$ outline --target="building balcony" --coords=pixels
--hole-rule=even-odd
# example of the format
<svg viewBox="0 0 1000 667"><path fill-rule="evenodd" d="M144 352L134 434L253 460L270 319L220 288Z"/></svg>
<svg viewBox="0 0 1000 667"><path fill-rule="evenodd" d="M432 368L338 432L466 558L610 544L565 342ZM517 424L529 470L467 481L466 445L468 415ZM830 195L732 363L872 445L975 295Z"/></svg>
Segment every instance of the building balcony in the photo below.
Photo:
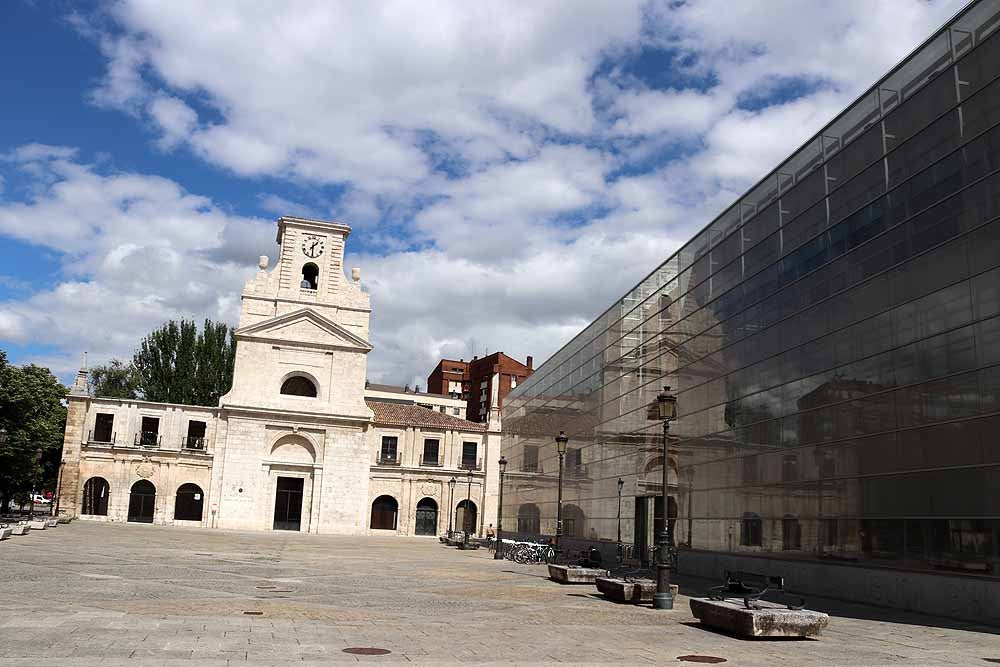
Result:
<svg viewBox="0 0 1000 667"><path fill-rule="evenodd" d="M523 462L520 468L520 472L541 474L544 471L540 463L534 462Z"/></svg>
<svg viewBox="0 0 1000 667"><path fill-rule="evenodd" d="M586 464L575 464L565 466L565 476L570 479L583 479L588 477L588 472Z"/></svg>
<svg viewBox="0 0 1000 667"><path fill-rule="evenodd" d="M182 446L183 450L205 452L205 438L203 437L188 436L182 439Z"/></svg>
<svg viewBox="0 0 1000 667"><path fill-rule="evenodd" d="M379 465L400 466L400 458L398 453L381 452L377 457L376 462Z"/></svg>
<svg viewBox="0 0 1000 667"><path fill-rule="evenodd" d="M444 464L440 459L434 458L429 458L431 459L421 457L420 466L440 467Z"/></svg>
<svg viewBox="0 0 1000 667"><path fill-rule="evenodd" d="M463 459L461 463L460 468L464 470L481 471L482 469L482 461L480 458L478 461L470 459Z"/></svg>
<svg viewBox="0 0 1000 667"><path fill-rule="evenodd" d="M95 434L93 430L88 432L87 444L92 445L106 445L114 447L116 443L116 433L112 433L109 435L105 433Z"/></svg>
<svg viewBox="0 0 1000 667"><path fill-rule="evenodd" d="M143 431L135 434L133 442L134 446L144 448L160 448L161 437L157 432L149 431Z"/></svg>

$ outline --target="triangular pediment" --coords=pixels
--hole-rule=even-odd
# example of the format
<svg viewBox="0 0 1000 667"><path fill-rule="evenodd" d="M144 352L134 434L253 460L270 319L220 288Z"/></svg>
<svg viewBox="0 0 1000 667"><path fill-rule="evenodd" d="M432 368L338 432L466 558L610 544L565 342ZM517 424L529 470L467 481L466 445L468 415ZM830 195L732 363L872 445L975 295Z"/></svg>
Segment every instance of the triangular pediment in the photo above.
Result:
<svg viewBox="0 0 1000 667"><path fill-rule="evenodd" d="M373 349L367 340L311 309L302 309L264 320L237 330L234 335L238 338L251 338L286 343L298 343L324 347L353 349L367 352Z"/></svg>

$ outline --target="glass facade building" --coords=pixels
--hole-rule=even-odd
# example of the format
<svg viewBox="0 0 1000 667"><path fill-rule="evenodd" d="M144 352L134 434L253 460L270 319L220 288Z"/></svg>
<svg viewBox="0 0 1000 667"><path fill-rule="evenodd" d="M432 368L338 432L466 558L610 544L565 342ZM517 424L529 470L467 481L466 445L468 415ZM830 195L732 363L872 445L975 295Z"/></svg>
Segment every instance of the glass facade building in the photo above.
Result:
<svg viewBox="0 0 1000 667"><path fill-rule="evenodd" d="M554 437L562 429L570 438L563 491L564 534L572 538L616 544L619 532L637 560L645 560L663 520L661 466L668 465L669 507L682 570L686 551L974 577L978 582L1000 579L1000 0L972 3L518 386L505 402L502 451L509 463L504 492L504 532L554 534L558 461ZM661 425L647 419L647 407L666 384L678 397L678 419L671 425L667 460L663 461ZM624 480L619 521L618 478Z"/></svg>

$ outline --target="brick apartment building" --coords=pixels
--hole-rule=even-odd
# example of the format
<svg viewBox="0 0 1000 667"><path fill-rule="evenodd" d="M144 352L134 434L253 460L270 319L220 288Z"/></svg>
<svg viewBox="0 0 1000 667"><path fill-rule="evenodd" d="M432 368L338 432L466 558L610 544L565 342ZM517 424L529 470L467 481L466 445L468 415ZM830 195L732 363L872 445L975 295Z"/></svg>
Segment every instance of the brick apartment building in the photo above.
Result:
<svg viewBox="0 0 1000 667"><path fill-rule="evenodd" d="M494 405L502 409L503 400L509 392L532 373L533 358L528 355L525 365L501 352L497 352L482 358L474 357L471 361L442 359L427 378L427 392L467 400L467 419L471 421L484 422L488 420L489 411Z"/></svg>

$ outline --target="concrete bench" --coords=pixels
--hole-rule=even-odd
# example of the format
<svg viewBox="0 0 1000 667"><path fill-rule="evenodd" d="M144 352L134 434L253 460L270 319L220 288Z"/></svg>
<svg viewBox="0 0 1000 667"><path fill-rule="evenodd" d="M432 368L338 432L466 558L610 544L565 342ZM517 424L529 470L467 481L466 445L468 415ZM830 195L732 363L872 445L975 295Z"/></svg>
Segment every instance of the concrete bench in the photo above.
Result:
<svg viewBox="0 0 1000 667"><path fill-rule="evenodd" d="M548 565L549 578L561 584L594 584L597 578L608 575L607 569L567 565L555 565Z"/></svg>
<svg viewBox="0 0 1000 667"><path fill-rule="evenodd" d="M29 522L29 526L34 530L45 530L47 526L47 521L44 519L30 519Z"/></svg>
<svg viewBox="0 0 1000 667"><path fill-rule="evenodd" d="M702 624L742 637L807 637L819 635L822 630L828 626L829 616L825 613L802 609L791 609L784 605L761 600L756 601L753 608L747 608L742 599L731 599L719 600L704 598L693 598L690 602L691 612Z"/></svg>
<svg viewBox="0 0 1000 667"><path fill-rule="evenodd" d="M612 601L622 603L651 603L656 590L656 581L652 579L641 578L635 579L627 579L608 577L597 578L595 583L599 592ZM676 598L679 588L677 584L670 584L671 594Z"/></svg>
<svg viewBox="0 0 1000 667"><path fill-rule="evenodd" d="M58 519L54 518L50 518L45 520L46 525L48 528L52 528L57 527L59 523Z"/></svg>
<svg viewBox="0 0 1000 667"><path fill-rule="evenodd" d="M13 529L9 527L0 528L0 540L5 540L11 537L13 533Z"/></svg>
<svg viewBox="0 0 1000 667"><path fill-rule="evenodd" d="M30 525L27 523L17 523L19 524L11 525L10 527L12 531L12 535L18 536L21 535L26 535L30 529Z"/></svg>

